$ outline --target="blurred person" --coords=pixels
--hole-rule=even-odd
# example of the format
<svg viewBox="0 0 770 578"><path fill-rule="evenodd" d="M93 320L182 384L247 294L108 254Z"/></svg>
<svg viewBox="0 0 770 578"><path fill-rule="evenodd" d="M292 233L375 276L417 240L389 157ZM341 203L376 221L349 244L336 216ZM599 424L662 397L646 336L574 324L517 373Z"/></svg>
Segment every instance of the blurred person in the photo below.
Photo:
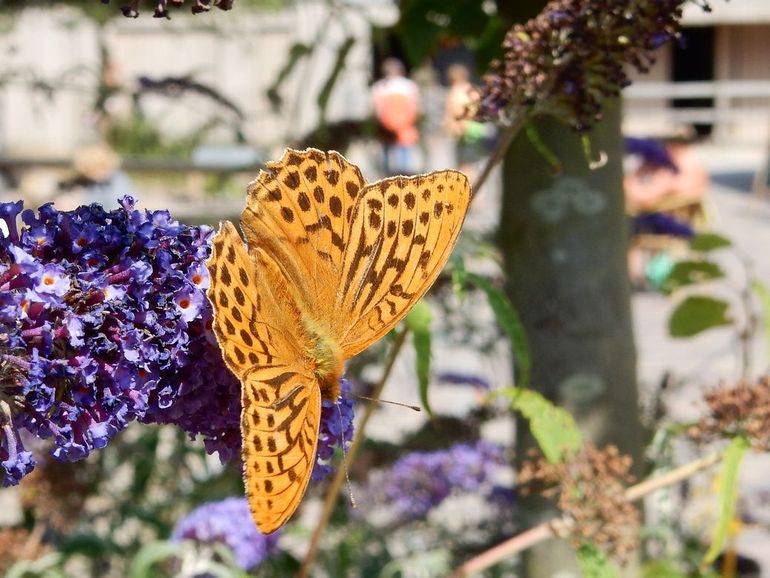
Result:
<svg viewBox="0 0 770 578"><path fill-rule="evenodd" d="M374 114L377 121L383 149L383 172L388 176L403 174L407 175L419 172L418 147L420 136L417 125L421 112L421 101L418 85L406 76L405 67L399 59L387 58L382 63L382 78L374 83L371 88L371 101Z"/></svg>
<svg viewBox="0 0 770 578"><path fill-rule="evenodd" d="M106 208L115 208L119 199L134 192L132 181L128 175L120 169L121 162L119 156L106 143L97 143L77 149L73 157L73 167L76 173L75 177L61 184L61 188L64 192L57 200L57 206L63 209L74 208L81 204L99 203Z"/></svg>
<svg viewBox="0 0 770 578"><path fill-rule="evenodd" d="M469 108L473 100L474 87L470 81L470 70L463 64L456 63L449 66L447 70L447 79L449 83L449 88L446 95L444 111L444 128L446 132L455 142L456 165L459 170L472 177L473 165L485 156L485 141L487 134L486 125L468 118Z"/></svg>
<svg viewBox="0 0 770 578"><path fill-rule="evenodd" d="M420 132L421 171L441 170L454 165L454 142L448 138L444 129L444 104L446 93L446 88L440 81L439 72L431 60L427 59L420 66L413 69L409 77L418 84L421 104Z"/></svg>
<svg viewBox="0 0 770 578"><path fill-rule="evenodd" d="M634 162L634 166L627 169L624 181L626 212L632 219L632 237L628 257L630 278L634 287L642 287L648 284L658 286L665 280L673 265L671 253L683 250L685 245L682 241L692 236L706 222L705 201L709 180L705 167L692 146L693 140L686 135L680 135L660 142L654 139L626 139L626 152Z"/></svg>
<svg viewBox="0 0 770 578"><path fill-rule="evenodd" d="M665 141L662 146L670 161L668 166L653 161L643 156L638 166L623 177L627 211L632 215L654 212L663 212L677 211L685 217L687 212L678 209L696 209L702 203L708 187L709 179L705 166L687 139L678 137Z"/></svg>

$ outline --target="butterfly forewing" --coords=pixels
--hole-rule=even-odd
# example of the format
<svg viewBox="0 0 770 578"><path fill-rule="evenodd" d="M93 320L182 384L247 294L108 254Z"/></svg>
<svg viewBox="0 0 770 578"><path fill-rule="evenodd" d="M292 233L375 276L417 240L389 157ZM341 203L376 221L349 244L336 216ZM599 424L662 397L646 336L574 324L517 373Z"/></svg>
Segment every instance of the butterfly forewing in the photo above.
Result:
<svg viewBox="0 0 770 578"><path fill-rule="evenodd" d="M242 214L241 221L250 247L260 247L271 255L280 266L291 283L291 288L307 313L317 319L331 322L329 305L335 302L340 269L348 240L353 209L364 182L359 170L338 153L309 149L303 152L287 150L279 162L269 163L249 188L246 208Z"/></svg>
<svg viewBox="0 0 770 578"><path fill-rule="evenodd" d="M257 247L250 257L233 225L225 222L214 240L212 254L208 262L211 280L208 296L214 307L214 327L225 362L242 383L241 401L242 405L241 420L242 450L246 490L255 520L262 531L268 533L281 526L297 507L308 483L314 462L320 417L320 389L302 354L304 335L301 330L301 311L286 291L287 281L273 259Z"/></svg>
<svg viewBox="0 0 770 578"><path fill-rule="evenodd" d="M388 332L424 294L441 271L458 237L470 200L470 188L467 178L461 173L454 171L441 171L409 178L403 177L390 178L366 186L361 192L353 213L350 238L344 255L337 306L348 322L340 335L344 357L350 357L363 350Z"/></svg>
<svg viewBox="0 0 770 578"><path fill-rule="evenodd" d="M214 305L214 316L213 327L228 367L241 379L250 367L276 364L276 339L282 338L283 332L270 327L263 314L268 305L264 294L267 288L256 289L254 265L249 258L241 240L231 223L223 224L212 244L212 254L207 263L210 275L209 299Z"/></svg>

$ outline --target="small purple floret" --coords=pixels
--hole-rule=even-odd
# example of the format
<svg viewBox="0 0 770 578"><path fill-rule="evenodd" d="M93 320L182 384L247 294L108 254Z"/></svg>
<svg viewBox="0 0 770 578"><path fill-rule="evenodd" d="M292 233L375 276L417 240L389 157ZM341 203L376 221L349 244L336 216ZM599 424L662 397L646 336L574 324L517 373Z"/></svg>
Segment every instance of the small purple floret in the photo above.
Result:
<svg viewBox="0 0 770 578"><path fill-rule="evenodd" d="M335 470L329 463L337 448L342 448L344 443L346 448L353 437L353 420L354 414L352 401L349 397L350 391L350 384L344 377L341 381L341 394L335 404L325 399L322 403L319 437L316 456L317 460L311 476L312 480L322 480Z"/></svg>

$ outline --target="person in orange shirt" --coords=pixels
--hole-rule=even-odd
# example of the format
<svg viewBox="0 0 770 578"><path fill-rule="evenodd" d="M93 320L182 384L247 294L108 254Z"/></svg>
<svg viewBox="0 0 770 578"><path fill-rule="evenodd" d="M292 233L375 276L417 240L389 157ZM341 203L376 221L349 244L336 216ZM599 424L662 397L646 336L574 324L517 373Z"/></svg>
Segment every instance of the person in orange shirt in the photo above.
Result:
<svg viewBox="0 0 770 578"><path fill-rule="evenodd" d="M386 176L414 174L420 170L417 151L420 137L417 125L421 112L421 106L419 89L416 83L407 77L403 63L396 58L387 58L382 65L383 77L372 85L371 92L372 107L380 130L380 136L383 146L383 171Z"/></svg>

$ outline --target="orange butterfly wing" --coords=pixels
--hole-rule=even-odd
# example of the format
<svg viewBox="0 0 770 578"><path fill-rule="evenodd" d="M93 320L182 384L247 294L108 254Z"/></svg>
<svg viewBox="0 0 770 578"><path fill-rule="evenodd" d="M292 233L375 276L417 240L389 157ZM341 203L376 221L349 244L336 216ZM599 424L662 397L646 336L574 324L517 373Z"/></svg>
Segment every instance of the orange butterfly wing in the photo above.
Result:
<svg viewBox="0 0 770 578"><path fill-rule="evenodd" d="M262 533L270 533L285 523L296 509L304 493L314 466L321 407L320 390L316 379L306 366L301 354L302 338L299 309L289 296L281 294L281 288L286 286L286 279L270 256L257 248L250 257L233 225L226 221L216 236L208 264L211 281L208 296L214 306L214 327L226 364L242 383L241 412L242 452L246 491L254 518Z"/></svg>
<svg viewBox="0 0 770 578"><path fill-rule="evenodd" d="M260 247L270 254L282 269L298 302L309 317L326 325L326 329L332 331L345 321L333 307L336 302L342 264L351 231L351 220L359 194L365 183L359 169L338 153L309 149L303 151L287 150L279 162L267 163L266 167L249 187L246 207L241 216L241 223L250 247Z"/></svg>
<svg viewBox="0 0 770 578"><path fill-rule="evenodd" d="M280 162L269 163L249 189L248 204L241 217L250 246L260 246L272 255L290 281L296 299L311 318L322 324L343 348L343 358L352 357L385 335L417 302L437 277L456 242L470 202L470 186L465 175L456 171L442 171L414 177L395 177L366 185L358 168L338 153L308 149L304 151L287 150Z"/></svg>
<svg viewBox="0 0 770 578"><path fill-rule="evenodd" d="M466 176L456 171L442 171L413 177L394 177L370 184L361 191L352 217L351 232L344 258L336 308L348 322L340 337L344 358L352 357L378 340L394 327L419 300L433 283L446 262L458 238L470 201L470 186Z"/></svg>

